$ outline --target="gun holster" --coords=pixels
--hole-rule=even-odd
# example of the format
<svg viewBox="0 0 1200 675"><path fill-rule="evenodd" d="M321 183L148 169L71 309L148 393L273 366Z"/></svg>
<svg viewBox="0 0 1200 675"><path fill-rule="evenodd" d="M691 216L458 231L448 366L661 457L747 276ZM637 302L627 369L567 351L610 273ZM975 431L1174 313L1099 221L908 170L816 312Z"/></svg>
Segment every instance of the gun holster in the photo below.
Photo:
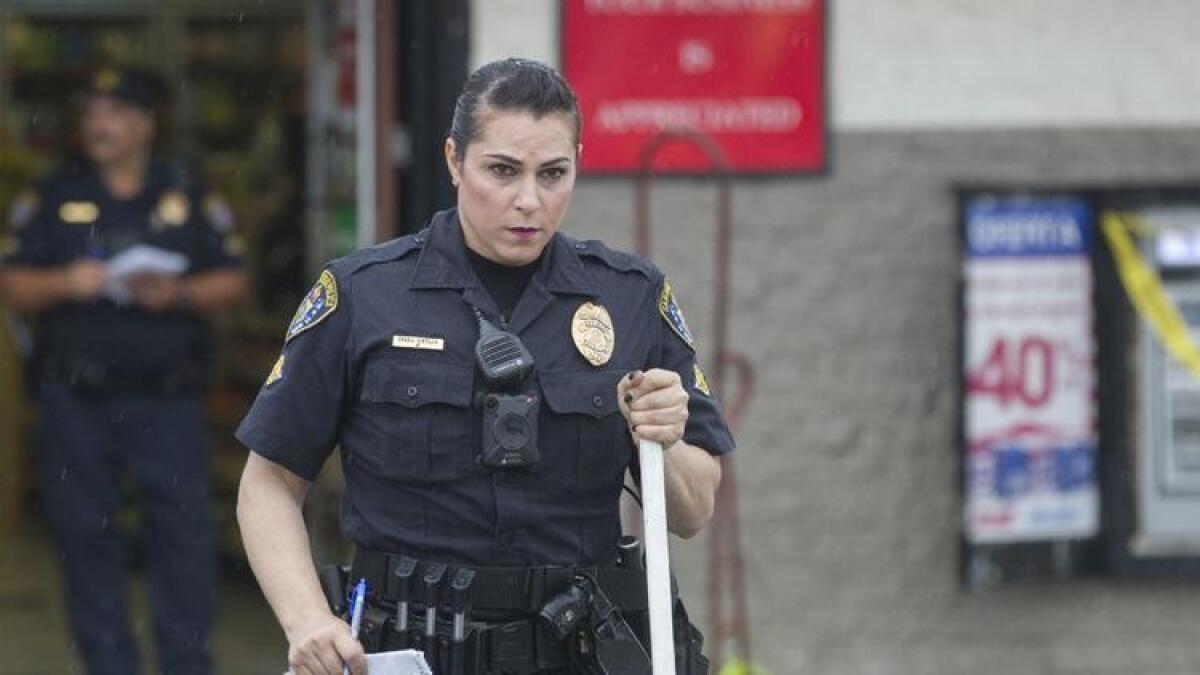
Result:
<svg viewBox="0 0 1200 675"><path fill-rule="evenodd" d="M651 675L652 662L647 650L649 618L642 613L629 619L642 630L635 630L620 610L594 581L584 577L550 600L539 613L539 618L563 641L571 643L581 672L598 675ZM709 675L709 661L702 653L703 635L690 622L682 600L676 597L673 604L673 627L676 668L677 675Z"/></svg>
<svg viewBox="0 0 1200 675"><path fill-rule="evenodd" d="M612 601L592 579L580 577L572 585L546 603L540 611L539 616L559 639L572 645L582 672L597 675L651 675L652 667L650 657L641 641Z"/></svg>

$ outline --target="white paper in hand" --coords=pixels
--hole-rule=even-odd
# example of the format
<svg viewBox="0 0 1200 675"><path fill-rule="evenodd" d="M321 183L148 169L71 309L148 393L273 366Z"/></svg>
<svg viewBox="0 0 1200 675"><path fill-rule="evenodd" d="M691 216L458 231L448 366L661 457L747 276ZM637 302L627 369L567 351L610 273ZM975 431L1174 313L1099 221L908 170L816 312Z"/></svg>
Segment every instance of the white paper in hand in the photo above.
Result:
<svg viewBox="0 0 1200 675"><path fill-rule="evenodd" d="M425 660L422 652L413 650L387 652L367 655L368 675L432 675L432 671ZM290 670L284 675L293 675Z"/></svg>
<svg viewBox="0 0 1200 675"><path fill-rule="evenodd" d="M139 244L121 252L108 261L105 295L118 303L128 302L131 298L127 283L129 279L140 275L155 274L175 277L181 275L187 270L189 263L188 257L180 253L149 245Z"/></svg>

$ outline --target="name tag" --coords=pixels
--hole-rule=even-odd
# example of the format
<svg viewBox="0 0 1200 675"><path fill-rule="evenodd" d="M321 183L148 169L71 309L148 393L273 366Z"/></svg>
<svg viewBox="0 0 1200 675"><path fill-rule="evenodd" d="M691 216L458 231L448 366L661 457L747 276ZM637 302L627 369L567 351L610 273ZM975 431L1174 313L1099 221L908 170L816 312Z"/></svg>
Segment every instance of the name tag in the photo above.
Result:
<svg viewBox="0 0 1200 675"><path fill-rule="evenodd" d="M444 339L440 338L413 336L394 335L392 342L392 346L396 348L438 351L444 351Z"/></svg>

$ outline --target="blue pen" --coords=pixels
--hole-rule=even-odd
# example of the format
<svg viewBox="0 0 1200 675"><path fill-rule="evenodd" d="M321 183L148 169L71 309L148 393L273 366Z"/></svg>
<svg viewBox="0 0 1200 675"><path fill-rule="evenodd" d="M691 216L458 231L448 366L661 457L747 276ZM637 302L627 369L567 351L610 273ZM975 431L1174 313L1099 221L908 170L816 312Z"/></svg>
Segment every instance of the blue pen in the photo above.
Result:
<svg viewBox="0 0 1200 675"><path fill-rule="evenodd" d="M367 590L367 585L364 577L360 579L352 591L351 604L351 624L350 626L352 638L357 640L359 635ZM350 671L348 665L344 665L343 671L343 675L349 675Z"/></svg>

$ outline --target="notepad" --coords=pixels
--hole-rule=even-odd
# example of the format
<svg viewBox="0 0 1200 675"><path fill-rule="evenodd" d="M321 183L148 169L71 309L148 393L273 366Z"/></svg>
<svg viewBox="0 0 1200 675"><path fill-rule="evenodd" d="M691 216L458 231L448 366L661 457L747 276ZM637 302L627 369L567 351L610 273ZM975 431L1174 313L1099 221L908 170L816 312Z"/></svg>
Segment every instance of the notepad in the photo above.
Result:
<svg viewBox="0 0 1200 675"><path fill-rule="evenodd" d="M414 650L404 650L371 654L367 655L368 675L432 675L432 671L426 661L422 652ZM284 675L293 675L290 670Z"/></svg>
<svg viewBox="0 0 1200 675"><path fill-rule="evenodd" d="M127 303L132 299L128 286L128 280L143 275L163 275L175 277L184 273L189 265L188 257L180 253L149 245L139 244L123 251L108 261L105 295L117 303Z"/></svg>

